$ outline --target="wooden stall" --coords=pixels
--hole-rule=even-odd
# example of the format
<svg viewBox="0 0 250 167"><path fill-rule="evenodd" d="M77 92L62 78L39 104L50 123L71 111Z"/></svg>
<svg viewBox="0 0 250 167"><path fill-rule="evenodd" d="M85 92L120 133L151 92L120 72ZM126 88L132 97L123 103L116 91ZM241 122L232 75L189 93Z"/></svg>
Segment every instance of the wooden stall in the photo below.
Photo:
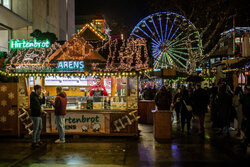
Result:
<svg viewBox="0 0 250 167"><path fill-rule="evenodd" d="M7 77L14 77L18 78L18 82L13 85L7 84L0 84L1 91L10 90L15 95L13 100L9 104L8 98L12 98L11 94L6 94L0 97L1 107L4 107L4 114L0 112L1 123L0 130L8 132L10 134L32 134L32 123L28 122L29 104L29 98L30 94L33 90L34 85L41 85L46 97L46 102L41 108L48 113L42 116L43 120L43 134L52 134L56 133L54 109L50 103L51 99L55 99L56 95L56 87L61 86L63 90L67 95L68 102L67 105L67 113L65 117L66 129L66 134L94 135L107 136L138 136L138 82L139 76L152 70L149 67L149 60L146 47L147 47L145 39L127 40L122 42L118 49L117 41L108 41L102 46L96 48L84 39L82 30L69 40L62 45L56 43L49 45L48 41L45 41L49 48L21 48L14 50L4 66L5 69L0 71L0 75ZM101 77L101 83L106 89L108 93L107 96L102 96L97 102L89 93L93 85L97 84L95 83L96 77ZM100 51L105 50L106 45L110 45L106 52L101 53ZM6 106L9 107L10 111L6 111ZM13 112L16 114L12 121ZM1 124L6 122L6 127ZM134 51L129 54L128 51ZM43 41L36 41L41 42L41 46Z"/></svg>

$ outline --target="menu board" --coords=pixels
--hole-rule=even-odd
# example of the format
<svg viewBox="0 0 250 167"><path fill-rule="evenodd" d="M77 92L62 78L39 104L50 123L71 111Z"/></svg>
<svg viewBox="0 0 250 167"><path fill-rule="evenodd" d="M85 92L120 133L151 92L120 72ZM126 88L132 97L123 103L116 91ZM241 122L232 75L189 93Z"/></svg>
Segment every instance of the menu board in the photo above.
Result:
<svg viewBox="0 0 250 167"><path fill-rule="evenodd" d="M92 86L97 83L95 83L95 78L93 77L83 77L71 76L67 77L55 76L46 76L45 79L45 86Z"/></svg>

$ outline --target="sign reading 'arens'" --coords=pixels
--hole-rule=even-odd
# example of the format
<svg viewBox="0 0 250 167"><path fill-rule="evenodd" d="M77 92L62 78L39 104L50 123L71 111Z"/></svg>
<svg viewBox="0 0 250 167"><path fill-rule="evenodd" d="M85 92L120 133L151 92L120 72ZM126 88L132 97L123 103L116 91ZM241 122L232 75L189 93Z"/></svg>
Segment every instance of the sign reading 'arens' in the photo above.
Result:
<svg viewBox="0 0 250 167"><path fill-rule="evenodd" d="M84 70L84 61L58 61L57 68L58 71L67 72L75 71L78 72L83 72Z"/></svg>

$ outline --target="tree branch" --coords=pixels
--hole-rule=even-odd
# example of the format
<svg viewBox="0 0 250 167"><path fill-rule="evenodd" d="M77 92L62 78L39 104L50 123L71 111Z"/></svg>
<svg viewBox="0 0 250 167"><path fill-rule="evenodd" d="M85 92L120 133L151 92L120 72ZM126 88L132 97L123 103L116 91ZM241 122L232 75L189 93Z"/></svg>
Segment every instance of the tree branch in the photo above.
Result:
<svg viewBox="0 0 250 167"><path fill-rule="evenodd" d="M213 20L211 18L210 21L203 31L200 33L201 38L203 38L204 33L206 32L211 25Z"/></svg>
<svg viewBox="0 0 250 167"><path fill-rule="evenodd" d="M224 39L225 38L221 37L218 42L213 48L212 50L211 48L211 51L205 55L205 58L208 57L213 54L218 47L219 45Z"/></svg>

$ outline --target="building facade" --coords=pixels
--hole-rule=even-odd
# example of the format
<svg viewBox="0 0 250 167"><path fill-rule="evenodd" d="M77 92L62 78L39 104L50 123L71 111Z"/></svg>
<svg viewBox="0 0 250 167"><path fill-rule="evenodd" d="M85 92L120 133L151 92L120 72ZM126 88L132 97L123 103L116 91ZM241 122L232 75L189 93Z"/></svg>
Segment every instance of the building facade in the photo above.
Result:
<svg viewBox="0 0 250 167"><path fill-rule="evenodd" d="M4 52L8 52L9 48L9 41L12 39L21 39L30 40L33 38L29 35L36 29L38 29L43 32L50 32L56 34L56 37L61 41L68 40L75 32L75 1L73 0L26 0L0 0L0 51Z"/></svg>

